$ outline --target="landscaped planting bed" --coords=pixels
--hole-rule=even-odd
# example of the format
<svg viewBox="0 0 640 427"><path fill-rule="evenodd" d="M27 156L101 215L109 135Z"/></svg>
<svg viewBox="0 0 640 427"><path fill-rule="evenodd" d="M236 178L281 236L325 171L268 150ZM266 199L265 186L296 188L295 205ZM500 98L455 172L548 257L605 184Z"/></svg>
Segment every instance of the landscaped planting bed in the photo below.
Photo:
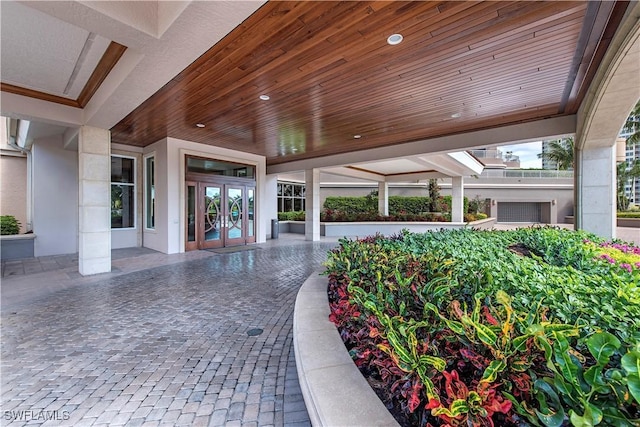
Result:
<svg viewBox="0 0 640 427"><path fill-rule="evenodd" d="M456 230L421 234L403 233L392 237L375 236L358 240L341 240L339 247L329 253L326 263L332 321L336 324L350 354L366 379L402 426L543 426L640 425L640 249L624 244L605 242L589 234L552 228L532 228L509 231Z"/></svg>

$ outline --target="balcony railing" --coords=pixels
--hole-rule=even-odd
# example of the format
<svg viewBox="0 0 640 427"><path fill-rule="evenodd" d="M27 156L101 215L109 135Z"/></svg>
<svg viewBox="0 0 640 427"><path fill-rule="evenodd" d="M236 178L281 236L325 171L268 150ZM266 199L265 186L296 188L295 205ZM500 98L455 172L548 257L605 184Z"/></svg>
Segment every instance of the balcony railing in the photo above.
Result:
<svg viewBox="0 0 640 427"><path fill-rule="evenodd" d="M500 169L494 170L488 169L490 170L484 170L480 176L480 178L520 178L543 179L569 179L573 178L573 171L569 170L538 170L516 169Z"/></svg>

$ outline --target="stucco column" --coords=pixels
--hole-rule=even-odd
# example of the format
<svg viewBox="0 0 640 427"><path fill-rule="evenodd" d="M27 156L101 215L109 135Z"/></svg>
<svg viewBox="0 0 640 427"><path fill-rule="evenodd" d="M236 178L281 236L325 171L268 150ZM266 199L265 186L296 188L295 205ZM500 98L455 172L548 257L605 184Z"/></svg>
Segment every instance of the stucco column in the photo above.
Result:
<svg viewBox="0 0 640 427"><path fill-rule="evenodd" d="M452 177L452 203L451 222L463 222L464 218L464 206L463 199L464 195L463 184L463 177L459 176L460 177Z"/></svg>
<svg viewBox="0 0 640 427"><path fill-rule="evenodd" d="M312 241L320 241L320 173L319 169L311 169L305 171L305 239Z"/></svg>
<svg viewBox="0 0 640 427"><path fill-rule="evenodd" d="M582 149L577 149L575 155L576 159L575 166L575 187L576 197L575 228L585 230L606 238L615 238L616 232L616 159L615 144L607 147L593 147Z"/></svg>
<svg viewBox="0 0 640 427"><path fill-rule="evenodd" d="M110 131L103 129L84 126L80 128L78 139L79 188L79 272L83 275L89 275L111 271L111 237L110 214L111 201L110 182L111 178L110 139Z"/></svg>
<svg viewBox="0 0 640 427"><path fill-rule="evenodd" d="M379 214L385 216L389 215L389 205L388 182L378 182L378 210Z"/></svg>

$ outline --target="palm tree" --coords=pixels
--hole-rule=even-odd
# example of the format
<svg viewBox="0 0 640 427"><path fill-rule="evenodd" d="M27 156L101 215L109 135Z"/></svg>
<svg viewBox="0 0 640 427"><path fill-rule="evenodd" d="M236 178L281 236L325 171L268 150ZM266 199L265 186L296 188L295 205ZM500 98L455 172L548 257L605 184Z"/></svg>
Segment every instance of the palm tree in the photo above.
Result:
<svg viewBox="0 0 640 427"><path fill-rule="evenodd" d="M574 141L572 137L568 138L549 142L549 150L538 154L538 158L539 158L555 162L558 170L567 170L573 168L574 160Z"/></svg>
<svg viewBox="0 0 640 427"><path fill-rule="evenodd" d="M622 211L627 210L629 204L629 200L625 194L625 185L631 180L633 188L635 185L635 180L640 177L640 159L637 159L630 163L622 162L617 165L617 210Z"/></svg>
<svg viewBox="0 0 640 427"><path fill-rule="evenodd" d="M625 123L624 128L629 130L633 133L626 139L627 145L634 145L640 142L640 99L636 104L634 108L629 115Z"/></svg>

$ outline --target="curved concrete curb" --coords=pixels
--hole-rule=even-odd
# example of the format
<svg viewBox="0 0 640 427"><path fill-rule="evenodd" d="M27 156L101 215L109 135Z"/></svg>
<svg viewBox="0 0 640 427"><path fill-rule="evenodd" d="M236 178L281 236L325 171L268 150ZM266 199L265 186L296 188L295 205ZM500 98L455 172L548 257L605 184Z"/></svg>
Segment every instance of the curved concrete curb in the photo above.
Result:
<svg viewBox="0 0 640 427"><path fill-rule="evenodd" d="M315 271L305 282L299 290L295 304L293 338L297 369L300 385L312 426L398 426L398 424L372 389L354 364L345 347L334 324L327 319L330 313L327 291L327 278Z"/></svg>

